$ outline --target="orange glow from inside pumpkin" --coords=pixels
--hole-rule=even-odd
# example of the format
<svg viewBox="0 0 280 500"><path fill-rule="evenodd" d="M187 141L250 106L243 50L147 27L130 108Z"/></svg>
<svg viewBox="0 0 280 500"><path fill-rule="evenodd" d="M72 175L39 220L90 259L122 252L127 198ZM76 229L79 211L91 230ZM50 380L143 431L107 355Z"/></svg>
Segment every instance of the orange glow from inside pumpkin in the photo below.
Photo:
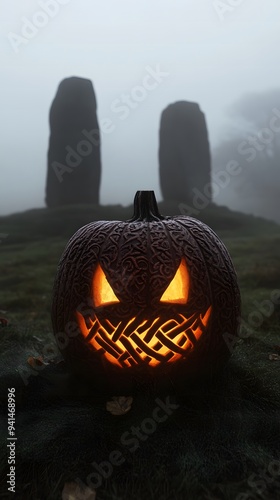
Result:
<svg viewBox="0 0 280 500"><path fill-rule="evenodd" d="M186 318L183 314L179 313L175 317L164 322L158 317L153 320L144 320L139 323L135 317L127 322L123 321L116 322L115 324L107 319L99 320L95 315L94 319L88 317L86 320L83 315L77 311L76 316L81 333L87 342L111 363L120 367L129 367L145 363L153 368L161 363L174 362L186 356L189 351L193 349L207 326L211 313L212 308L210 305L204 315L195 312L190 318Z"/></svg>
<svg viewBox="0 0 280 500"><path fill-rule="evenodd" d="M97 307L108 304L118 303L119 301L107 279L105 274L99 263L94 274L93 281L93 294L95 306Z"/></svg>
<svg viewBox="0 0 280 500"><path fill-rule="evenodd" d="M185 259L183 257L174 277L163 294L160 300L162 302L185 304L188 299L189 290L190 286L190 280L188 271Z"/></svg>

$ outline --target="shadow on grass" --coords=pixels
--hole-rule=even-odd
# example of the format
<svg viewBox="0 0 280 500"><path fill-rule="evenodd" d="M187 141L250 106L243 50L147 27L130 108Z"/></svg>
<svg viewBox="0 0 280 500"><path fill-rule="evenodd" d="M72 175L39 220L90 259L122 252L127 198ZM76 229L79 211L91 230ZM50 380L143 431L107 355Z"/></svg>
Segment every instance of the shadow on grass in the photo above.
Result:
<svg viewBox="0 0 280 500"><path fill-rule="evenodd" d="M13 344L7 342L4 356L7 362L1 374L1 402L6 405L8 385L16 388L16 416L17 454L16 481L18 494L14 498L29 499L60 499L64 483L78 480L93 487L97 486L98 499L114 500L217 499L237 499L240 493L247 493L247 498L259 498L260 484L264 487L261 499L280 499L280 461L277 476L270 475L271 464L279 459L280 446L279 439L280 432L279 411L280 404L279 366L268 359L275 338L263 340L252 338L239 342L229 363L219 374L195 384L186 382L185 392L155 393L151 387L137 387L131 411L122 416L113 416L106 409L106 402L112 395L97 395L90 386L74 378L68 371L64 362L52 363L28 377L24 386L17 367L25 365L28 353L36 356L36 349L30 345L15 352L18 341ZM108 478L104 478L97 468L101 464L108 476L108 466L100 463L107 461L114 450L119 451L124 463L113 466ZM154 412L160 401L170 409L165 411L167 418L159 422L155 421ZM7 461L4 445L1 459L3 478L7 472ZM3 443L7 437L5 427L0 436ZM2 495L8 490L3 484ZM3 417L7 414L4 406Z"/></svg>

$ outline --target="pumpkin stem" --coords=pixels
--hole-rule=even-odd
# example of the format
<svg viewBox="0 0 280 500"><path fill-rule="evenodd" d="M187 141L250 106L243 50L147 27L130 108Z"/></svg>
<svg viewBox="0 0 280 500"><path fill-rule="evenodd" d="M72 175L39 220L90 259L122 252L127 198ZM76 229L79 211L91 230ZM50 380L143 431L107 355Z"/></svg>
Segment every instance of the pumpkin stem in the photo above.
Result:
<svg viewBox="0 0 280 500"><path fill-rule="evenodd" d="M158 221L164 219L164 218L159 212L155 196L154 191L137 191L134 200L134 214L132 218L128 222L141 221L147 221L145 222Z"/></svg>

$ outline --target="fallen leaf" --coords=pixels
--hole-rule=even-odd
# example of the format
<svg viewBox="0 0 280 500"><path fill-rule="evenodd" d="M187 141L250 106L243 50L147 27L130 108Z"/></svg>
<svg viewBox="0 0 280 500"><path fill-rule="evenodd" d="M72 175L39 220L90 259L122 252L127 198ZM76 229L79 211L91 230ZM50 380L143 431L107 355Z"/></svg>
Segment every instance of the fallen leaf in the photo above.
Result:
<svg viewBox="0 0 280 500"><path fill-rule="evenodd" d="M113 400L106 403L106 408L111 414L116 415L122 415L127 413L131 408L132 403L133 401L133 397L119 396L118 397L114 397L111 399Z"/></svg>
<svg viewBox="0 0 280 500"><path fill-rule="evenodd" d="M33 357L35 356L31 356L27 359L27 363L33 368L37 368L43 366L43 365L46 366L49 364L45 362L44 361L42 357L43 356Z"/></svg>
<svg viewBox="0 0 280 500"><path fill-rule="evenodd" d="M280 355L278 354L269 354L269 360L273 361L280 360Z"/></svg>
<svg viewBox="0 0 280 500"><path fill-rule="evenodd" d="M5 327L8 325L8 320L6 318L0 317L0 326Z"/></svg>
<svg viewBox="0 0 280 500"><path fill-rule="evenodd" d="M280 345L276 345L273 347L276 352L280 354Z"/></svg>
<svg viewBox="0 0 280 500"><path fill-rule="evenodd" d="M62 500L95 500L96 498L96 494L95 490L90 489L92 488L87 487L83 489L76 483L74 482L70 482L72 483L65 483L62 493Z"/></svg>

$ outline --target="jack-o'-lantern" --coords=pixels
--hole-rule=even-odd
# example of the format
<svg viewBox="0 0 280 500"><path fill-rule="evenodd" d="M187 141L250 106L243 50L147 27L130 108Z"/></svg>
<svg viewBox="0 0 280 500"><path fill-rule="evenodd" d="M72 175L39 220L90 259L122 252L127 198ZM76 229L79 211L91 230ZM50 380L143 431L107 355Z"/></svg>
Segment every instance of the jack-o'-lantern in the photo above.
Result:
<svg viewBox="0 0 280 500"><path fill-rule="evenodd" d="M164 217L159 214L154 193L149 191L138 191L135 197L135 213L130 221L95 221L81 228L70 240L61 259L55 281L52 313L53 327L63 355L73 369L96 382L96 386L125 388L136 381L155 379L159 381L167 377L173 380L185 378L190 374L201 372L223 362L230 355L224 335L237 335L240 300L235 271L225 246L214 232L202 222L187 216Z"/></svg>

